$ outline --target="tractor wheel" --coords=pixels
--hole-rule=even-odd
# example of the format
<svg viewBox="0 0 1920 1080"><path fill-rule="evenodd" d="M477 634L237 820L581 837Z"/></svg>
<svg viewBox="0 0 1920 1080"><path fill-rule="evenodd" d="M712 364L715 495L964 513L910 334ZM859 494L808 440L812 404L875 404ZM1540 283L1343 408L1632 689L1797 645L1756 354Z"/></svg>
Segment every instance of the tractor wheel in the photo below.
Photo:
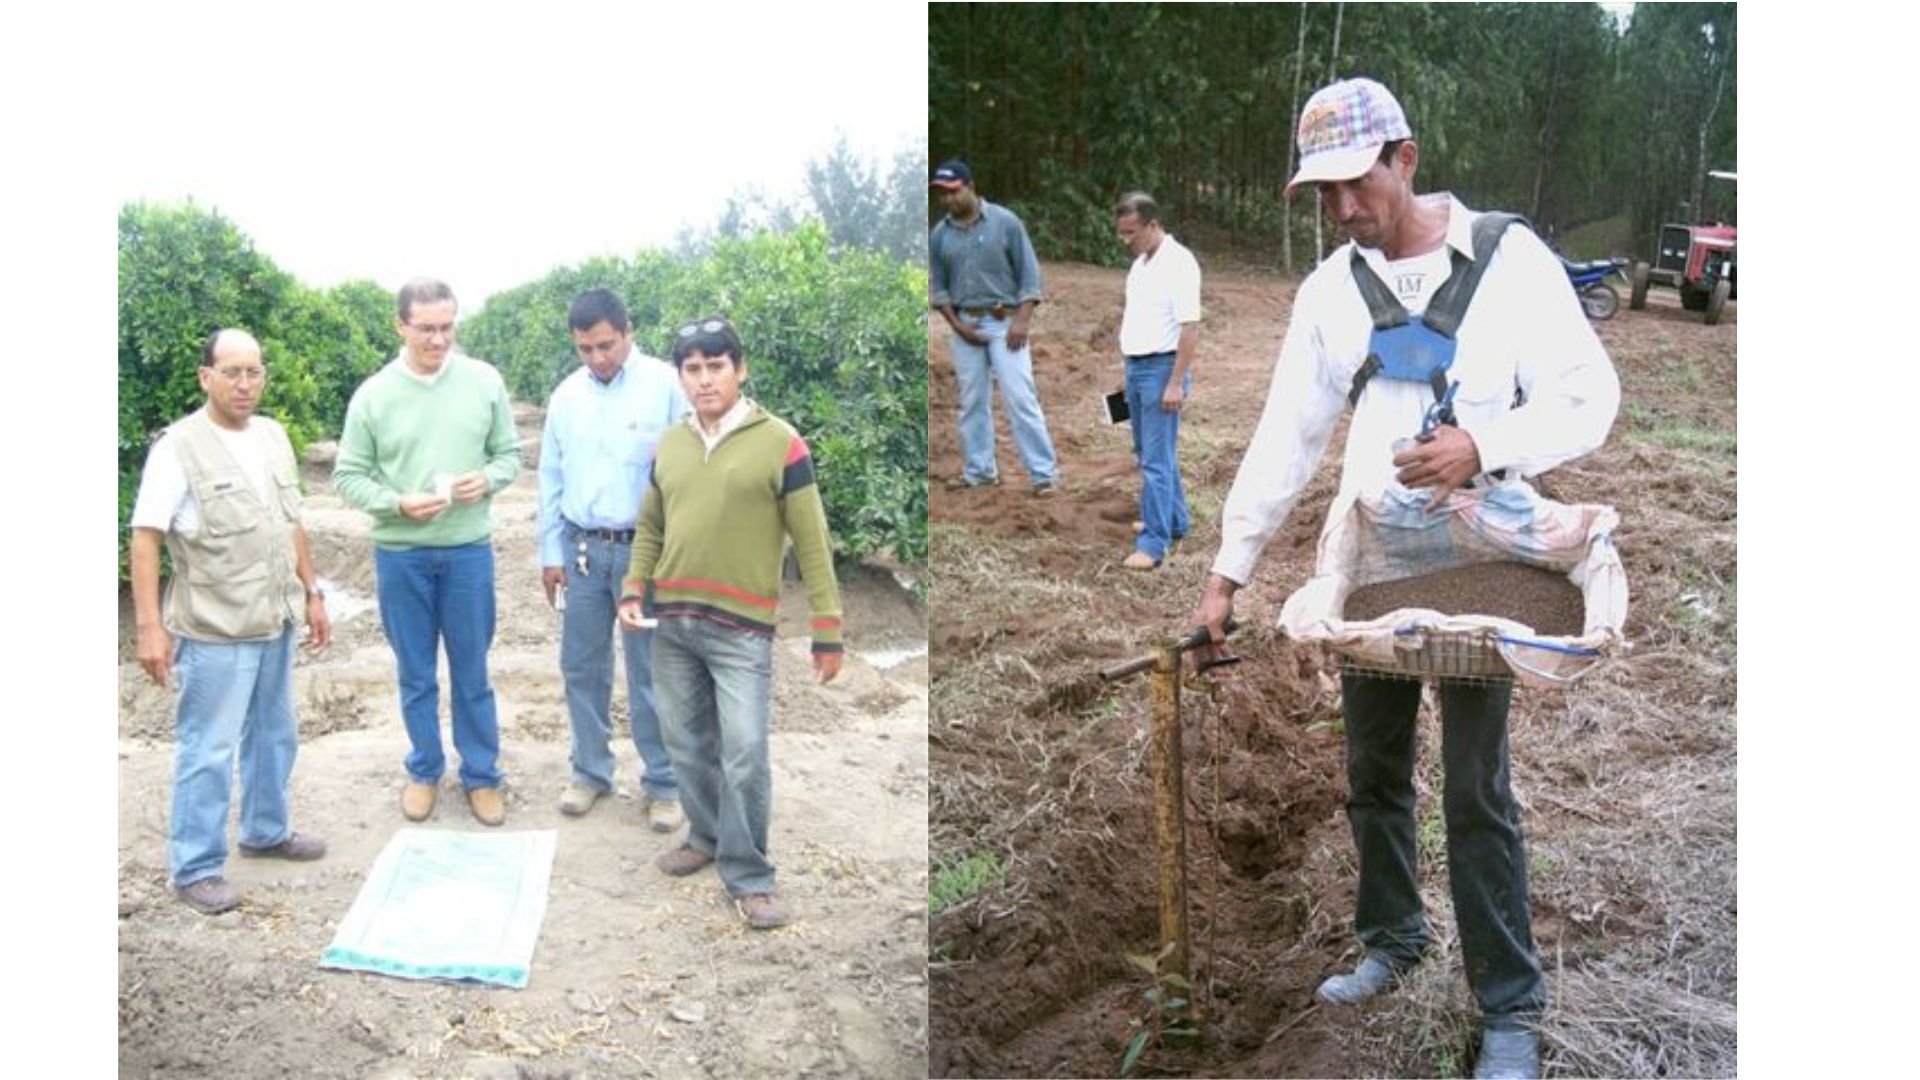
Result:
<svg viewBox="0 0 1920 1080"><path fill-rule="evenodd" d="M1723 278L1715 283L1706 302L1704 322L1707 325L1716 325L1720 320L1724 306L1731 291L1731 284Z"/></svg>
<svg viewBox="0 0 1920 1080"><path fill-rule="evenodd" d="M1707 306L1709 297L1707 290L1683 283L1680 287L1680 296L1682 307L1689 311L1703 311Z"/></svg>
<svg viewBox="0 0 1920 1080"><path fill-rule="evenodd" d="M1650 277L1650 266L1645 262L1638 262L1633 266L1629 305L1632 310L1641 310L1645 307Z"/></svg>
<svg viewBox="0 0 1920 1080"><path fill-rule="evenodd" d="M1609 284L1602 282L1588 287L1580 295L1581 302L1587 316L1594 321L1602 321L1612 318L1619 308L1619 297L1617 291Z"/></svg>

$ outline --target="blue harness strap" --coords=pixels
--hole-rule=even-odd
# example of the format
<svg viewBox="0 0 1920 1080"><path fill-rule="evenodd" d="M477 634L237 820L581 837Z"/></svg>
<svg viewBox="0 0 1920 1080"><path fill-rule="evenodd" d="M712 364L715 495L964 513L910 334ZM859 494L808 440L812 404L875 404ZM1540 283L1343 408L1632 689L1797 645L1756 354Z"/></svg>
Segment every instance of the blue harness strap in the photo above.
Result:
<svg viewBox="0 0 1920 1080"><path fill-rule="evenodd" d="M1437 403L1447 394L1446 373L1454 358L1457 332L1489 262L1507 227L1525 220L1517 214L1485 213L1475 219L1472 229L1473 256L1470 260L1457 249L1450 250L1451 272L1420 316L1410 315L1355 247L1351 256L1351 273L1373 319L1374 329L1369 344L1369 354L1355 374L1347 399L1355 407L1367 383L1379 373L1396 380L1423 382L1431 386Z"/></svg>

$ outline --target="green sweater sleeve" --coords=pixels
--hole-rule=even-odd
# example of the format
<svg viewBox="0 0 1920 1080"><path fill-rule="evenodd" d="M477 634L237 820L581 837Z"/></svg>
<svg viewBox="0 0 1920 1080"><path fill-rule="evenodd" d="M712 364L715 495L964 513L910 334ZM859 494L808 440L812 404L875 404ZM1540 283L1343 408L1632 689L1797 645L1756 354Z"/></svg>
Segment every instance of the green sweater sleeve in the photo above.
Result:
<svg viewBox="0 0 1920 1080"><path fill-rule="evenodd" d="M511 485L518 474L522 464L517 434L512 415L510 400L503 380L496 375L492 406L492 422L486 445L488 460L484 470L489 482L489 493L497 493Z"/></svg>
<svg viewBox="0 0 1920 1080"><path fill-rule="evenodd" d="M783 525L794 546L795 553L808 596L813 653L844 651L841 603L832 561L832 544L819 488L813 480L810 455L807 460L806 482L793 485L780 502ZM788 467L789 482L794 481L797 470L790 460ZM805 444L796 438L803 453Z"/></svg>
<svg viewBox="0 0 1920 1080"><path fill-rule="evenodd" d="M378 478L376 450L368 414L370 408L369 395L363 386L350 400L337 453L333 481L342 498L350 505L372 515L378 520L398 519L399 493L388 487Z"/></svg>
<svg viewBox="0 0 1920 1080"><path fill-rule="evenodd" d="M656 483L650 482L637 522L628 571L622 585L622 600L646 596L646 582L652 577L662 549L664 534L664 517L661 492Z"/></svg>

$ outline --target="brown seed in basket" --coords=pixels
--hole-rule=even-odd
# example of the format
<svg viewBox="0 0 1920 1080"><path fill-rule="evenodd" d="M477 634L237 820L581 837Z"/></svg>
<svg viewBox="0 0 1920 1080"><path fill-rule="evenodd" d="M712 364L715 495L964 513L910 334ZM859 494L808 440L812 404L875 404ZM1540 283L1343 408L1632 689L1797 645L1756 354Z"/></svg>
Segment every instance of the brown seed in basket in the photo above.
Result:
<svg viewBox="0 0 1920 1080"><path fill-rule="evenodd" d="M1349 593L1343 616L1348 621L1368 621L1402 608L1424 608L1450 615L1491 615L1514 620L1548 636L1577 636L1584 631L1584 600L1578 588L1562 573L1512 562L1484 562L1366 586Z"/></svg>

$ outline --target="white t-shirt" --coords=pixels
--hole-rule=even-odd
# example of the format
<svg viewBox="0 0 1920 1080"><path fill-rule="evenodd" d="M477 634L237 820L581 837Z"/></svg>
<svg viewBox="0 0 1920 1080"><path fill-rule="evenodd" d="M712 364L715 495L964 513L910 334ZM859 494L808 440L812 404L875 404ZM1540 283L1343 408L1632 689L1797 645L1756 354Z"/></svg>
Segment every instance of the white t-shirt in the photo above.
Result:
<svg viewBox="0 0 1920 1080"><path fill-rule="evenodd" d="M1182 324L1201 321L1200 270L1193 254L1170 235L1164 235L1152 257L1138 255L1129 270L1125 290L1125 305L1119 335L1120 351L1129 357L1176 351Z"/></svg>
<svg viewBox="0 0 1920 1080"><path fill-rule="evenodd" d="M158 439L149 451L130 525L165 532L172 531L189 538L198 534L200 523L199 509L179 460L173 431L169 430ZM216 424L213 429L240 466L256 496L268 505L277 497L270 470L266 444L260 436L262 425L250 423L242 431L233 431Z"/></svg>
<svg viewBox="0 0 1920 1080"><path fill-rule="evenodd" d="M1437 288L1451 276L1451 259L1448 246L1444 245L1427 254L1386 262L1386 272L1382 277L1398 301L1413 315L1421 314Z"/></svg>

